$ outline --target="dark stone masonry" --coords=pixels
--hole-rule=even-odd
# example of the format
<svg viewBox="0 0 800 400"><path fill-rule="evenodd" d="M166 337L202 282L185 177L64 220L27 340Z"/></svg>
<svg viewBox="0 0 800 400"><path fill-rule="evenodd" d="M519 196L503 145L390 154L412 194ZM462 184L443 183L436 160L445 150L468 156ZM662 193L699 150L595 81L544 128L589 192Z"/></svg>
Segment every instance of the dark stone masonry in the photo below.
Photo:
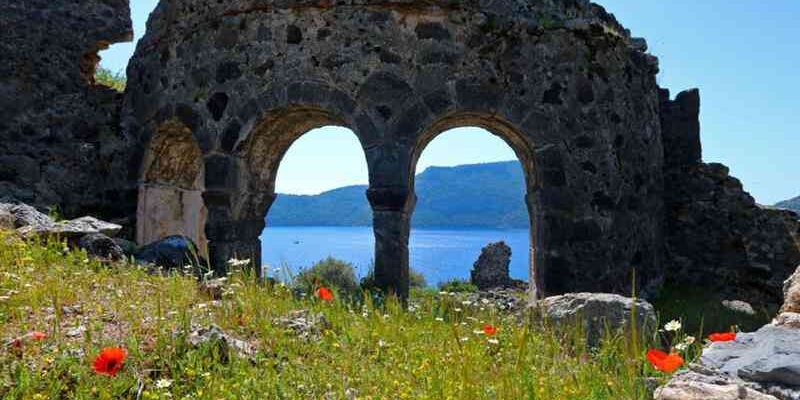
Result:
<svg viewBox="0 0 800 400"><path fill-rule="evenodd" d="M665 280L709 284L755 303L780 299L777 286L799 262L797 215L758 207L723 167L701 163L698 91L683 92L673 100L656 83L659 61L603 8L584 0L394 1L162 0L148 23L148 29L127 69L128 87L124 96L93 84L98 49L130 38L131 30L127 0L83 1L13 0L0 3L0 126L0 197L58 208L68 217L90 214L136 227L135 237L142 245L171 235L187 235L220 270L229 257L260 259L260 237L265 214L275 197L274 184L279 162L293 141L310 129L328 125L348 126L359 138L368 161L370 186L366 194L374 212L376 282L404 296L408 290L408 238L415 201L413 172L422 149L440 132L459 126L480 126L503 138L515 150L525 170L531 223L531 278L542 296L583 290L631 294L634 270L639 293L653 295Z"/></svg>

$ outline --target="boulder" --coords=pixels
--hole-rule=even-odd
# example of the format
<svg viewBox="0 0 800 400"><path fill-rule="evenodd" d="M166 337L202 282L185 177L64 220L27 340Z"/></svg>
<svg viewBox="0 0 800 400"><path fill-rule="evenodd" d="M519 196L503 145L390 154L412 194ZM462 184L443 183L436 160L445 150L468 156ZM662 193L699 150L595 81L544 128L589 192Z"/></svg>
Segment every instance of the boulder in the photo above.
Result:
<svg viewBox="0 0 800 400"><path fill-rule="evenodd" d="M187 265L195 265L208 266L207 262L198 253L197 247L191 239L185 236L176 235L167 237L149 244L141 248L134 254L134 258L140 263L156 265L168 269L180 269Z"/></svg>
<svg viewBox="0 0 800 400"><path fill-rule="evenodd" d="M111 238L102 233L92 233L83 236L78 242L78 247L86 250L89 255L99 258L117 261L124 259L125 255L123 249Z"/></svg>
<svg viewBox="0 0 800 400"><path fill-rule="evenodd" d="M43 229L48 227L52 227L56 223L47 215L40 212L34 207L24 204L0 203L0 210L12 215L14 221L12 226L15 228L32 227L37 227L37 229Z"/></svg>
<svg viewBox="0 0 800 400"><path fill-rule="evenodd" d="M121 230L122 226L112 223L103 221L90 216L85 216L80 218L68 221L64 224L74 227L72 229L88 231L95 231L107 236L112 237L116 236Z"/></svg>
<svg viewBox="0 0 800 400"><path fill-rule="evenodd" d="M766 325L756 332L738 334L735 341L714 343L704 350L700 360L701 364L718 370L727 375L740 378L766 386L800 387L800 330L782 326Z"/></svg>
<svg viewBox="0 0 800 400"><path fill-rule="evenodd" d="M693 370L684 371L677 374L665 385L655 390L654 400L780 400L775 397L761 392L750 387L742 380L728 376L717 371L704 369L698 366L693 366Z"/></svg>
<svg viewBox="0 0 800 400"><path fill-rule="evenodd" d="M653 306L646 301L639 299L634 299L614 294L600 293L572 293L563 295L549 297L539 301L545 316L550 321L557 324L566 323L581 323L587 336L589 346L595 346L599 344L607 329L613 333L630 328L634 307L636 311L637 330L643 331L656 328L656 316Z"/></svg>
<svg viewBox="0 0 800 400"><path fill-rule="evenodd" d="M740 300L722 300L722 306L732 311L752 316L756 314L756 313L751 304Z"/></svg>
<svg viewBox="0 0 800 400"><path fill-rule="evenodd" d="M25 236L55 236L66 239L69 241L74 241L88 234L103 233L107 236L112 236L119 232L122 228L121 226L102 221L92 217L83 217L73 220L53 223L49 225L45 224L29 225L18 229L18 231Z"/></svg>
<svg viewBox="0 0 800 400"><path fill-rule="evenodd" d="M481 253L477 261L475 262L471 271L471 283L475 285L479 290L485 290L508 287L514 285L509 274L509 265L512 252L510 247L503 241L495 243L491 243L482 249Z"/></svg>

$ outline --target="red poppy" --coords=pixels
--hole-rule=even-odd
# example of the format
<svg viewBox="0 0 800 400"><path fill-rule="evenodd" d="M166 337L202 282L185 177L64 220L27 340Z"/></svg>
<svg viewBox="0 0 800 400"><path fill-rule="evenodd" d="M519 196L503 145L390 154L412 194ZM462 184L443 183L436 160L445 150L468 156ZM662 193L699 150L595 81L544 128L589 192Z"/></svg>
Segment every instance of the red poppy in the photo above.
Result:
<svg viewBox="0 0 800 400"><path fill-rule="evenodd" d="M95 359L93 366L96 373L108 375L114 377L122 368L127 355L124 349L118 348L104 348Z"/></svg>
<svg viewBox="0 0 800 400"><path fill-rule="evenodd" d="M47 335L43 332L38 331L34 331L28 334L31 339L36 341L40 341L46 339Z"/></svg>
<svg viewBox="0 0 800 400"><path fill-rule="evenodd" d="M320 287L315 293L316 297L324 301L332 301L334 298L333 292L329 289L325 287Z"/></svg>
<svg viewBox="0 0 800 400"><path fill-rule="evenodd" d="M668 354L660 350L654 349L649 349L646 355L647 359L654 368L659 371L671 374L684 364L683 358L679 355L674 353Z"/></svg>
<svg viewBox="0 0 800 400"><path fill-rule="evenodd" d="M708 336L709 337L707 338L713 342L725 342L734 341L736 338L736 333L734 332L728 332L726 333L713 333Z"/></svg>
<svg viewBox="0 0 800 400"><path fill-rule="evenodd" d="M483 331L486 336L493 336L497 334L498 329L495 327L491 325L486 325L483 327Z"/></svg>

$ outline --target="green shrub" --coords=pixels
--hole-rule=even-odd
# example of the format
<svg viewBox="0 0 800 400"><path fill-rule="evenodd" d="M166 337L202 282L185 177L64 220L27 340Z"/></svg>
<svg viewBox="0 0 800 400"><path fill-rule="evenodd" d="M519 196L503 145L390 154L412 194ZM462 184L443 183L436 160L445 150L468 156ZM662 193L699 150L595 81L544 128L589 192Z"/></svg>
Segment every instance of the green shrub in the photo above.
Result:
<svg viewBox="0 0 800 400"><path fill-rule="evenodd" d="M467 280L461 279L455 279L450 280L440 283L439 287L441 291L457 293L466 293L477 292L478 288Z"/></svg>
<svg viewBox="0 0 800 400"><path fill-rule="evenodd" d="M354 270L353 265L344 261L336 259L331 256L314 264L311 268L301 271L295 279L295 285L310 292L322 285L329 287L336 288L341 294L351 295L359 292L359 287Z"/></svg>
<svg viewBox="0 0 800 400"><path fill-rule="evenodd" d="M124 92L126 86L127 80L124 74L121 72L114 73L107 69L100 67L96 69L95 78L95 82L99 85L107 86L120 92Z"/></svg>

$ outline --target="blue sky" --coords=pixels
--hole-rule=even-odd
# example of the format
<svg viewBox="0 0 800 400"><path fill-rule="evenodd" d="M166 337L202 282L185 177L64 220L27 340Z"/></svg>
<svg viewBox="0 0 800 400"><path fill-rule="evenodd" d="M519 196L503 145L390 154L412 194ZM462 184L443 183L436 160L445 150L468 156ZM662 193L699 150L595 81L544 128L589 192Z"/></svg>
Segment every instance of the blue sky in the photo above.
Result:
<svg viewBox="0 0 800 400"><path fill-rule="evenodd" d="M688 88L700 87L702 102L701 117L704 158L706 162L723 162L760 203L769 204L800 194L800 127L800 107L798 103L800 86L800 0L702 0L600 0L633 34L647 39L652 53L660 58L659 84L675 93ZM367 175L364 157L353 134L341 128L324 128L306 134L293 145L280 167L277 185L278 191L286 193L314 193L345 185L366 183ZM501 140L480 129L458 129L441 135L425 149L417 171L431 165L453 165L514 159L514 154ZM123 71L133 51L134 44L119 44L103 54L103 66L115 71ZM147 16L156 4L156 0L132 0L131 4L137 40L143 33Z"/></svg>

